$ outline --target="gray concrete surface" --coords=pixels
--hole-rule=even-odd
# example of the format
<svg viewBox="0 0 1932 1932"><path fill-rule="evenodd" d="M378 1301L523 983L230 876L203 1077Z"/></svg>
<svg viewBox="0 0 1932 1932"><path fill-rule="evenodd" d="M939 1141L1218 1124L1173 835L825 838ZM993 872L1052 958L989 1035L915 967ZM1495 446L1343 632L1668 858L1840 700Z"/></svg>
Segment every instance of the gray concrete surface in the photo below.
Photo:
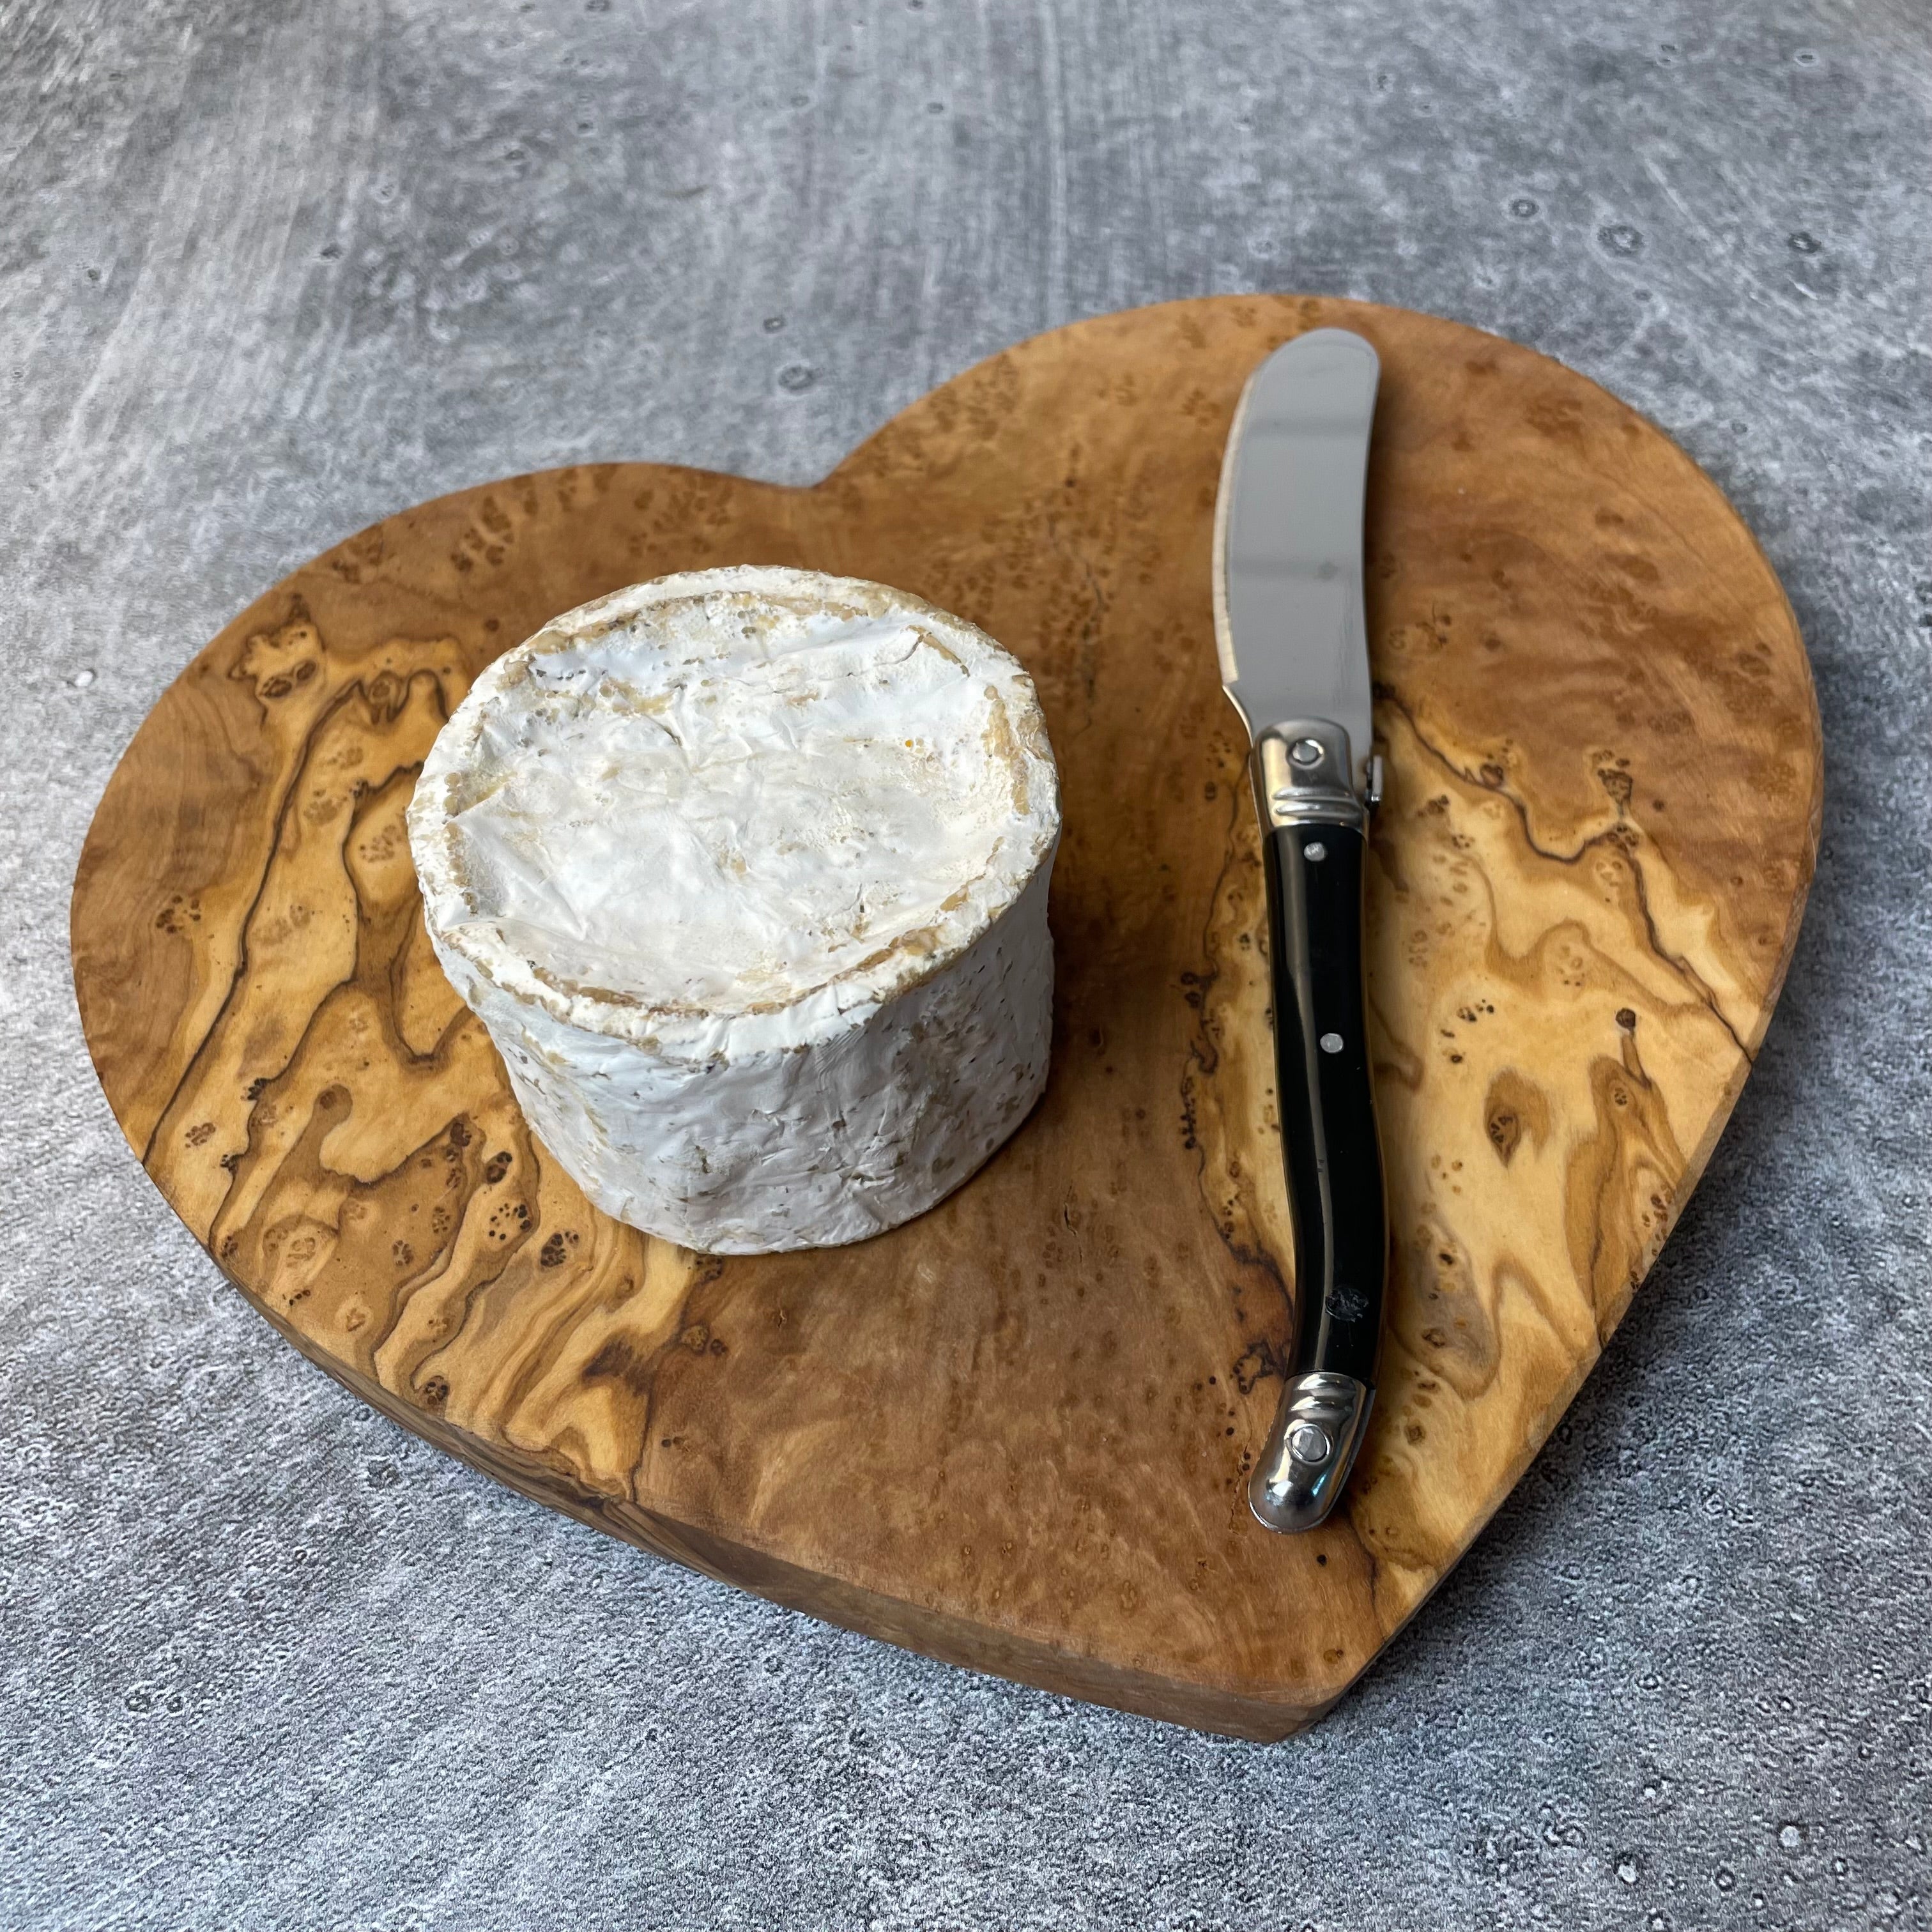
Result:
<svg viewBox="0 0 1932 1932"><path fill-rule="evenodd" d="M167 0L141 6L9 0L0 10L0 644L6 669L0 1134L0 1924L9 1928L1150 1927L1922 1927L1931 1922L1932 1576L1928 908L1932 26L1918 0ZM650 457L806 481L926 388L1010 340L1081 315L1184 293L1280 287L1345 292L1442 311L1563 357L1661 422L1731 493L1782 572L1814 652L1831 758L1822 866L1788 992L1754 1081L1677 1236L1568 1422L1469 1558L1356 1694L1313 1735L1271 1750L1207 1739L946 1670L742 1598L547 1515L398 1433L295 1358L224 1286L137 1172L94 1084L74 1018L64 937L68 884L86 821L119 751L168 678L236 608L299 560L385 512L496 474L586 458Z"/></svg>

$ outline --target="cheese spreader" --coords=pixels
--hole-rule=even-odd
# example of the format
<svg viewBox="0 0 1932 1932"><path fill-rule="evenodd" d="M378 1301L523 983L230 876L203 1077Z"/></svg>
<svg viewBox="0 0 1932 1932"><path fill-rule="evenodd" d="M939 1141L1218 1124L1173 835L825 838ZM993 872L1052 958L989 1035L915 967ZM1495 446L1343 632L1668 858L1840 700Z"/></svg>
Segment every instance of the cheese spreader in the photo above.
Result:
<svg viewBox="0 0 1932 1932"><path fill-rule="evenodd" d="M1373 754L1362 566L1364 482L1380 364L1370 344L1352 332L1323 328L1294 338L1264 360L1246 384L1226 446L1217 501L1214 562L1214 618L1224 688L1246 725L1266 883L1279 1114L1294 1224L1295 1320L1280 1411L1249 1486L1253 1514L1270 1530L1305 1532L1325 1520L1346 1486L1372 1405L1387 1268L1386 1210L1366 1033L1363 966L1364 866L1370 815L1381 793L1381 760Z"/></svg>

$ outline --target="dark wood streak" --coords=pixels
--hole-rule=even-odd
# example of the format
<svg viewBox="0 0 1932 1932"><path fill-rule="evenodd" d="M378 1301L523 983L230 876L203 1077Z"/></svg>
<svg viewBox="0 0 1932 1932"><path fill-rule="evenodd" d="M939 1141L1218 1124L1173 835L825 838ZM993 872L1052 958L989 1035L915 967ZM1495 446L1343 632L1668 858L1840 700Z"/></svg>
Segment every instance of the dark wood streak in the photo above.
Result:
<svg viewBox="0 0 1932 1932"><path fill-rule="evenodd" d="M1617 800L1617 820L1614 826L1587 838L1571 853L1545 846L1535 837L1528 801L1511 791L1505 784L1463 769L1428 739L1395 692L1385 687L1378 692L1378 700L1401 714L1414 734L1418 744L1437 764L1466 784L1486 790L1506 800L1519 815L1525 846L1534 854L1565 867L1579 866L1593 851L1613 850L1630 870L1649 950L1683 979L1748 1060L1755 1060L1754 1049L1745 1043L1719 1005L1714 990L1702 980L1687 958L1670 952L1662 942L1646 890L1643 871L1628 842L1628 794Z"/></svg>
<svg viewBox="0 0 1932 1932"><path fill-rule="evenodd" d="M273 815L275 829L264 865L240 923L242 938L226 989L172 1088L140 1154L144 1167L153 1160L155 1142L170 1120L175 1103L193 1078L202 1054L218 1029L247 974L248 962L247 934L269 878L272 863L314 735L313 727L304 740L304 760L291 772L281 796L274 802ZM340 692L320 724L361 693L360 684L352 684ZM284 628L311 622L302 599L296 597ZM253 701L265 717L267 708L258 696Z"/></svg>
<svg viewBox="0 0 1932 1932"><path fill-rule="evenodd" d="M1290 296L1210 299L1085 322L1008 352L922 400L806 491L638 464L512 479L421 506L349 540L243 613L164 695L110 786L81 858L72 914L76 991L104 1088L162 1192L278 1332L367 1402L522 1492L657 1553L887 1640L1094 1700L1246 1736L1278 1737L1328 1708L1439 1582L1562 1413L1698 1177L1762 1036L1810 876L1820 796L1816 720L1802 648L1775 580L1717 492L1657 433L1580 379L1508 344L1399 310ZM1059 960L1054 1072L1036 1113L969 1187L907 1229L830 1254L706 1260L601 1218L526 1129L488 1041L434 968L399 831L400 807L437 725L492 656L566 607L668 569L746 560L802 563L896 582L982 622L1034 671L1060 758L1066 820L1052 910ZM1246 1518L1242 1477L1270 1425L1292 1293L1252 815L1212 649L1208 554L1221 442L1244 376L1268 347L1324 322L1361 328L1382 353L1387 404L1371 474L1370 622L1389 782L1368 878L1371 1032L1397 1262L1376 1420L1345 1514L1306 1539L1272 1538ZM1623 490L1611 521L1597 515L1606 463Z"/></svg>

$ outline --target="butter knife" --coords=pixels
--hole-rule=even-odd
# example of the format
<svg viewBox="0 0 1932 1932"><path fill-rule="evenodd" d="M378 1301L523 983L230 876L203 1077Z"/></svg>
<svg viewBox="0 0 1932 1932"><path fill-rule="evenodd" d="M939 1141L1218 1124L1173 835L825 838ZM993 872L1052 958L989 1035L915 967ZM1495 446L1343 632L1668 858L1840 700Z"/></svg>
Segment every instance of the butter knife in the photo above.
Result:
<svg viewBox="0 0 1932 1932"><path fill-rule="evenodd" d="M1279 1116L1293 1217L1296 1309L1281 1407L1248 1490L1253 1514L1270 1530L1304 1532L1324 1521L1341 1496L1365 1432L1373 1398L1387 1268L1386 1210L1366 1034L1362 946L1364 870L1370 813L1381 793L1380 760L1373 754L1362 568L1364 485L1380 368L1372 346L1354 332L1325 328L1296 338L1262 362L1245 386L1226 446L1217 502L1214 558L1214 617L1224 687L1247 727L1265 872Z"/></svg>

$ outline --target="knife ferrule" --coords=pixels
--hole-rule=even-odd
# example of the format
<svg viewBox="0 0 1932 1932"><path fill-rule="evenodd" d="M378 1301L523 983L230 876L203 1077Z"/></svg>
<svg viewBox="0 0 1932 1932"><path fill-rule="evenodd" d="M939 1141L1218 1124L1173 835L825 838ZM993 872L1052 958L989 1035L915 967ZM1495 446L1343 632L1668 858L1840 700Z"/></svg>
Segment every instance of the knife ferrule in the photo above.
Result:
<svg viewBox="0 0 1932 1932"><path fill-rule="evenodd" d="M1255 741L1252 762L1259 820L1265 831L1315 821L1340 820L1366 828L1367 808L1350 783L1352 748L1346 730L1329 720L1304 719L1284 722L1265 728Z"/></svg>

